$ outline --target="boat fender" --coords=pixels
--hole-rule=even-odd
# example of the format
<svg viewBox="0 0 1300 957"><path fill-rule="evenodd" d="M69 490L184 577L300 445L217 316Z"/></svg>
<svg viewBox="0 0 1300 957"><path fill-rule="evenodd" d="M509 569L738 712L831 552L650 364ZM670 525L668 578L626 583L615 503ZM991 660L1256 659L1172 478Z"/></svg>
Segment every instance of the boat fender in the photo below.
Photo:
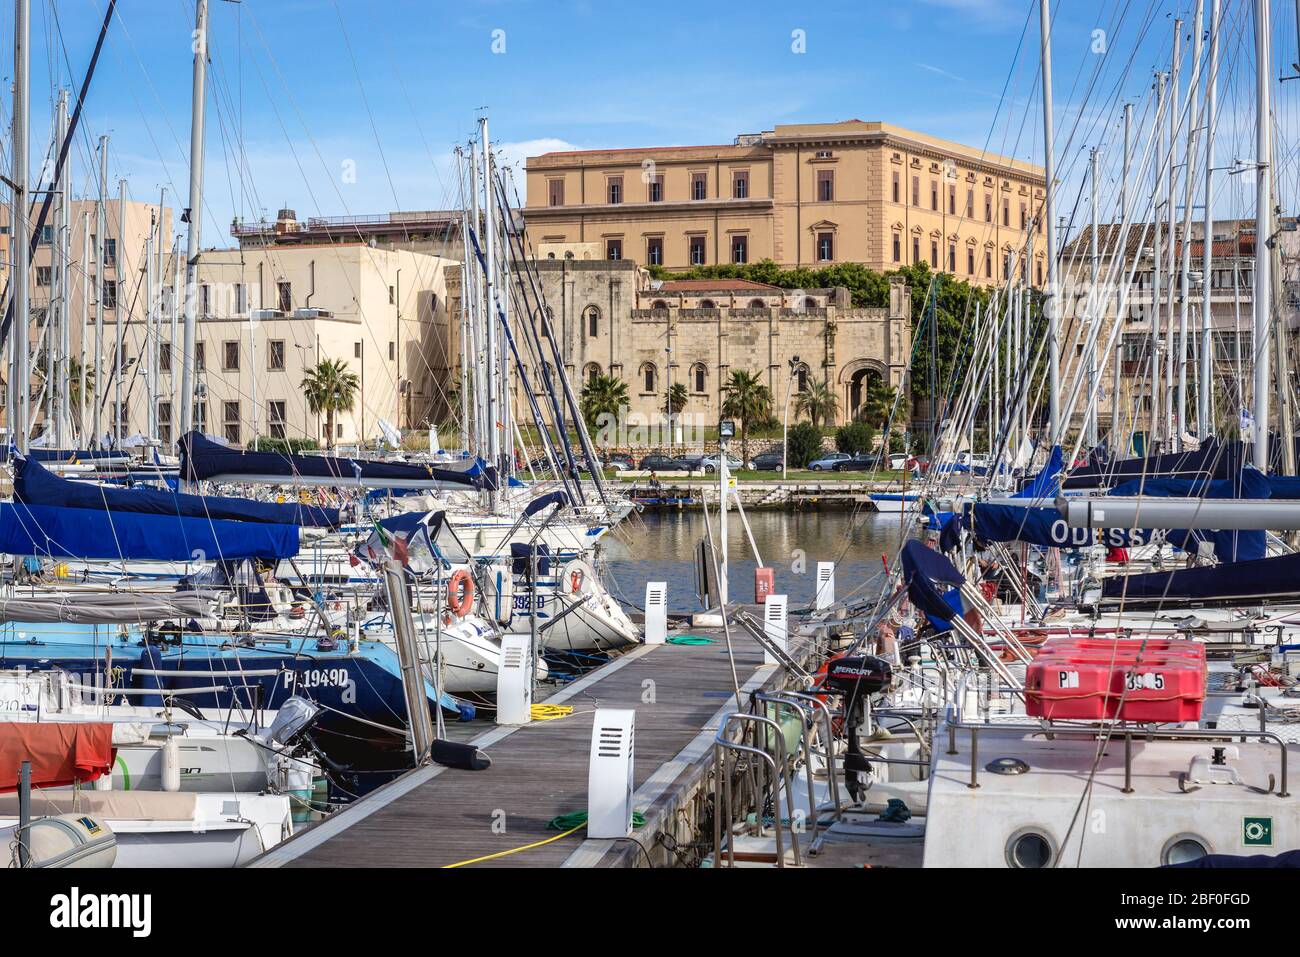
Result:
<svg viewBox="0 0 1300 957"><path fill-rule="evenodd" d="M451 576L448 584L447 597L448 608L459 617L464 618L469 614L473 606L474 588L473 579L466 569L457 569Z"/></svg>

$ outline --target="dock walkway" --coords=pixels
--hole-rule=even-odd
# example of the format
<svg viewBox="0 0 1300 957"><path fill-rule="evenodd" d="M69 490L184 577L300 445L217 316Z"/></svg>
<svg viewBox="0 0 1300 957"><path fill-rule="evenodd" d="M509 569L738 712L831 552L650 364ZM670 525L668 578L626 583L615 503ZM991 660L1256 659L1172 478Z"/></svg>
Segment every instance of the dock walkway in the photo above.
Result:
<svg viewBox="0 0 1300 957"><path fill-rule="evenodd" d="M726 645L721 629L685 629L682 633L714 639L712 645L643 645L554 692L545 701L575 708L568 717L516 727L495 726L470 739L493 759L491 768L476 772L429 766L413 770L264 854L251 867L448 866L556 837L546 823L559 815L586 810L589 744L596 708L635 708L634 753L635 808L648 819L632 840L611 841L583 840L583 832L475 866L559 867L663 866L673 862L675 842L686 839L702 808L700 788L712 759L712 740L721 717L738 709ZM764 665L762 648L738 626L730 629L742 696L779 685L784 679L776 665Z"/></svg>

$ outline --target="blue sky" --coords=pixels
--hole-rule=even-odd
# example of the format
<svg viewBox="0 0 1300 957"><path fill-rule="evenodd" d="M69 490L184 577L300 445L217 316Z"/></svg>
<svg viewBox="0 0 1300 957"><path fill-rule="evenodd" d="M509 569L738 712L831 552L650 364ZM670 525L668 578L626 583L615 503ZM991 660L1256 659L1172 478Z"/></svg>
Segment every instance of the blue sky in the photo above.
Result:
<svg viewBox="0 0 1300 957"><path fill-rule="evenodd" d="M229 221L238 214L252 219L288 204L304 217L447 207L457 201L449 166L450 149L471 134L479 107L489 108L493 134L511 160L548 149L730 142L735 135L789 122L880 119L1035 161L1041 160L1041 122L1038 105L1036 0L938 0L827 2L816 6L768 2L705 4L667 0L651 5L610 0L387 0L213 0L204 246L229 244ZM152 200L164 184L174 198L188 183L191 0L122 0L90 96L76 162L78 185L86 183L89 140L110 133L110 180L128 177L132 196ZM1061 0L1053 30L1058 128L1069 129L1097 60L1095 29L1107 29L1111 43L1101 85L1140 96L1169 45L1168 11L1192 5L1168 1L1139 30L1148 5L1117 0ZM48 135L52 75L81 77L107 0L33 0L33 150L36 163ZM1083 138L1057 132L1064 180L1078 170ZM1294 60L1291 18L1278 4L1278 54ZM794 31L803 31L807 51L794 53ZM1106 115L1090 104L1084 114L1105 125ZM11 43L6 15L0 43Z"/></svg>

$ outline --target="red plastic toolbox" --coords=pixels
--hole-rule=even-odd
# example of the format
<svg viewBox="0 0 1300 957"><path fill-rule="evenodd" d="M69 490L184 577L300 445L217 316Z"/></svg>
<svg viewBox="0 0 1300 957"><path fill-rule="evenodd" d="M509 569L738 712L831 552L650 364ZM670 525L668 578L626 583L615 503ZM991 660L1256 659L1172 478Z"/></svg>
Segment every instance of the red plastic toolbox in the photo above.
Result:
<svg viewBox="0 0 1300 957"><path fill-rule="evenodd" d="M1026 681L1026 712L1031 716L1052 719L1094 720L1115 719L1136 722L1182 722L1200 719L1206 691L1206 670L1203 647L1186 640L1163 640L1169 647L1156 650L1154 641L1128 640L1068 639L1049 643L1028 666Z"/></svg>

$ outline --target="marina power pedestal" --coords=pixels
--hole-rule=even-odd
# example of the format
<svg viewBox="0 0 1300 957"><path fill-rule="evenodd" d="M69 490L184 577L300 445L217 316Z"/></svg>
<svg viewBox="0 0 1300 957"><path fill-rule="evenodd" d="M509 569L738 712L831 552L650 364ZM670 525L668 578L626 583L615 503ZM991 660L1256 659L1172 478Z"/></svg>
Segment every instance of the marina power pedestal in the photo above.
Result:
<svg viewBox="0 0 1300 957"><path fill-rule="evenodd" d="M665 643L667 635L667 586L665 582L646 582L645 607L644 643L648 645Z"/></svg>
<svg viewBox="0 0 1300 957"><path fill-rule="evenodd" d="M788 651L788 595L769 595L764 602L764 632L768 639L783 651ZM764 664L775 664L779 662L765 649Z"/></svg>
<svg viewBox="0 0 1300 957"><path fill-rule="evenodd" d="M497 701L496 724L521 725L531 722L533 663L531 635L526 633L504 635L501 642L501 658L497 676Z"/></svg>
<svg viewBox="0 0 1300 957"><path fill-rule="evenodd" d="M592 839L619 839L629 837L632 832L633 799L634 787L633 774L635 709L599 708L594 715L589 765L587 838Z"/></svg>
<svg viewBox="0 0 1300 957"><path fill-rule="evenodd" d="M835 562L818 562L816 568L816 587L814 607L819 611L830 607L835 601Z"/></svg>

